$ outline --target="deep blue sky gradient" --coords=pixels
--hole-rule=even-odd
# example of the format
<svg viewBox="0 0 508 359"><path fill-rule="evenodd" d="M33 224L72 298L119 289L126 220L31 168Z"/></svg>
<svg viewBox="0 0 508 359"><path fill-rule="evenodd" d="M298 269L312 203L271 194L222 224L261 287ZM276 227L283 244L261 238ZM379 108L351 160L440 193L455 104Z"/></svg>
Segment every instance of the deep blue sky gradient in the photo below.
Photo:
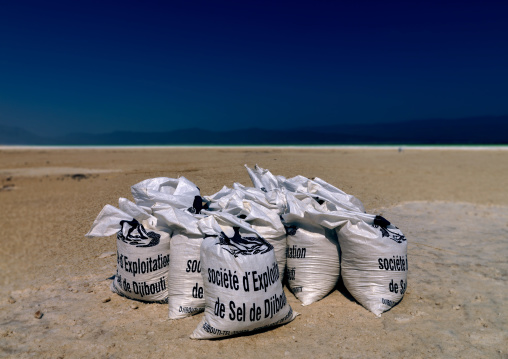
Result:
<svg viewBox="0 0 508 359"><path fill-rule="evenodd" d="M20 1L3 2L0 12L0 124L18 126L43 135L76 132L102 133L120 129L150 131L198 127L206 129L275 128L337 124L343 122L363 123L428 118L449 118L508 114L508 1L397 1L295 1L275 4L270 1L162 1L158 2L124 1Z"/></svg>

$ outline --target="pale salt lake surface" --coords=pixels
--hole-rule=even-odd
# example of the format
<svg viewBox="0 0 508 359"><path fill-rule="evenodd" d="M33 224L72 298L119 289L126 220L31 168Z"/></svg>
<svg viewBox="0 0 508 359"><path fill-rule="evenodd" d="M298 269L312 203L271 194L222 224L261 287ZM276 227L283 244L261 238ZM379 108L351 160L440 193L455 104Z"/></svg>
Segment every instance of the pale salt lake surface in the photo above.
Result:
<svg viewBox="0 0 508 359"><path fill-rule="evenodd" d="M134 309L133 302L109 292L109 277L115 273L116 257L95 253L103 263L103 267L89 268L79 276L61 276L53 280L41 279L36 272L22 284L6 285L0 289L0 356L21 358L40 357L76 358L81 357L193 357L205 355L210 358L221 357L221 346L229 343L243 350L229 353L251 358L262 356L302 358L317 357L338 357L349 358L372 357L390 358L427 357L452 358L508 358L508 224L508 207L444 202L410 202L387 208L381 208L371 212L381 214L402 230L408 239L409 263L408 290L402 302L378 318L345 295L342 290L337 290L322 300L309 306L302 307L292 294L287 292L289 302L301 315L288 325L248 336L215 341L194 341L188 338L203 314L172 322L167 320L167 307L163 305L138 303ZM33 317L38 309L44 314L40 320ZM61 258L59 266L72 266Z"/></svg>

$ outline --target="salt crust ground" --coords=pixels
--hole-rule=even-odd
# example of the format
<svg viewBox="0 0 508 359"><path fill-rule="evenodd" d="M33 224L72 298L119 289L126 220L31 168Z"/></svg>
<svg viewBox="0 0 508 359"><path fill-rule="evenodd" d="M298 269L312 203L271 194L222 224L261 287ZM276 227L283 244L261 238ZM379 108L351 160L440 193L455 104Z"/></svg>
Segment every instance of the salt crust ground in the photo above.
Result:
<svg viewBox="0 0 508 359"><path fill-rule="evenodd" d="M507 151L452 151L313 149L174 149L0 150L0 170L25 170L14 175L0 172L0 357L17 358L182 358L333 357L428 358L507 358L507 305L508 157ZM204 194L210 194L235 181L250 184L243 163L259 165L289 177L299 174L309 177L318 176L361 199L370 213L381 213L402 229L409 239L410 272L408 293L399 305L378 319L359 305L340 287L320 302L304 307L288 292L289 303L303 314L288 325L253 335L216 341L192 341L188 337L200 320L200 316L169 322L165 306L139 303L134 310L131 301L109 292L109 277L115 272L114 238L86 240L83 236L104 203L114 204L119 197L129 197L129 186L143 179L158 176L177 177L183 175L198 184ZM29 176L30 170L44 167L45 171ZM86 174L84 169L101 169L102 173ZM33 316L38 310L43 314L39 320Z"/></svg>
<svg viewBox="0 0 508 359"><path fill-rule="evenodd" d="M409 239L409 254L410 266L408 291L402 302L379 319L351 299L342 287L319 302L303 308L289 292L290 304L302 314L293 323L254 335L217 341L194 341L188 338L202 316L175 321L167 321L167 306L139 303L109 293L109 278L115 271L115 257L107 254L101 257L102 266L80 276L60 277L53 282L39 285L35 281L21 289L2 294L0 305L0 355L6 357L89 358L184 357L288 357L297 358L320 357L475 357L508 357L508 318L507 265L508 245L506 240L508 207L450 203L412 202L378 210L404 231ZM42 319L35 319L34 313L39 310L43 313ZM102 303L104 298L111 298L110 302ZM131 308L135 302L138 308Z"/></svg>

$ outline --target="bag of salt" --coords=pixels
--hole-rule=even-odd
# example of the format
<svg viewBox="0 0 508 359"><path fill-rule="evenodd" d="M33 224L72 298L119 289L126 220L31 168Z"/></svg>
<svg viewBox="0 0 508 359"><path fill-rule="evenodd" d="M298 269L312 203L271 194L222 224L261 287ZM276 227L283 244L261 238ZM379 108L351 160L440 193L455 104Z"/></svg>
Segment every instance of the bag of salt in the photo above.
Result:
<svg viewBox="0 0 508 359"><path fill-rule="evenodd" d="M288 303L280 281L278 268L272 245L264 240L249 225L235 217L224 213L215 213L210 216L201 220L198 225L205 236L201 249L201 261L206 304L204 317L191 336L194 339L209 339L229 336L287 323L293 320L296 315Z"/></svg>
<svg viewBox="0 0 508 359"><path fill-rule="evenodd" d="M352 195L346 193L323 180L317 177L313 179L309 179L302 176L294 176L296 177L281 181L280 184L290 192L306 194L319 202L326 201L330 210L339 210L344 209L354 211L364 212L365 210L361 201Z"/></svg>
<svg viewBox="0 0 508 359"><path fill-rule="evenodd" d="M184 177L176 179L165 177L159 177L157 178L147 179L130 187L135 203L139 206L144 208L148 211L153 206L157 204L165 204L180 209L187 209L193 213L198 213L202 205L199 188L193 183Z"/></svg>
<svg viewBox="0 0 508 359"><path fill-rule="evenodd" d="M204 198L207 202L207 206L208 210L213 211L220 211L231 205L228 203L233 202L240 203L245 198L244 193L240 192L235 189L224 186L220 191L214 194L209 196L205 196Z"/></svg>
<svg viewBox="0 0 508 359"><path fill-rule="evenodd" d="M287 232L286 274L289 287L293 293L304 305L308 305L323 298L335 288L340 274L340 251L335 231L324 227L306 215L306 211L314 206L319 207L318 203L310 198L305 198L302 202L289 192L287 193L288 213L282 216Z"/></svg>
<svg viewBox="0 0 508 359"><path fill-rule="evenodd" d="M271 190L267 193L255 188L246 187L238 183L233 183L233 190L224 186L219 192L211 196L205 197L209 202L209 209L212 211L220 211L240 217L248 223L266 240L273 245L279 267L282 281L285 272L286 254L286 234L284 226L281 221L280 217L285 207L285 197L280 189Z"/></svg>
<svg viewBox="0 0 508 359"><path fill-rule="evenodd" d="M342 211L323 213L310 209L306 214L315 221L328 228L336 229L342 253L341 261L343 282L346 288L361 305L378 316L392 307L402 299L407 287L408 260L407 255L407 239L400 230L382 217L358 212Z"/></svg>
<svg viewBox="0 0 508 359"><path fill-rule="evenodd" d="M282 282L286 264L286 230L276 209L270 209L253 201L245 199L239 202L229 202L226 207L221 211L241 217L246 222L250 224L253 229L264 239L273 246L279 269L280 279Z"/></svg>
<svg viewBox="0 0 508 359"><path fill-rule="evenodd" d="M270 209L275 210L280 214L284 213L286 207L285 196L283 189L278 188L274 188L267 191L263 191L257 188L243 186L242 184L238 183L234 183L233 188L243 193L245 199L250 200Z"/></svg>
<svg viewBox="0 0 508 359"><path fill-rule="evenodd" d="M124 198L119 199L119 209L107 204L98 215L86 237L103 237L117 234L117 271L111 286L111 291L129 298L149 302L166 302L168 293L166 281L169 262L169 254L170 240L169 233L158 227L156 218L152 216L138 206Z"/></svg>
<svg viewBox="0 0 508 359"><path fill-rule="evenodd" d="M334 205L338 210L345 209L354 211L365 212L365 209L363 204L359 199L352 195L346 193L323 180L317 177L316 177L309 181L307 185L307 189L308 193L319 198L320 200L324 200Z"/></svg>
<svg viewBox="0 0 508 359"><path fill-rule="evenodd" d="M245 166L250 178L253 183L254 187L259 189L265 192L281 187L279 182L281 179L285 181L285 178L281 176L274 176L269 170L261 168L256 164L253 170L246 165Z"/></svg>
<svg viewBox="0 0 508 359"><path fill-rule="evenodd" d="M201 272L200 249L203 240L203 236L197 225L199 219L204 216L193 215L186 211L170 207L154 209L154 215L158 220L159 225L163 225L167 226L171 233L170 246L171 250L168 271L168 295L169 319L178 319L193 315L204 310L205 304L203 285L203 280Z"/></svg>
<svg viewBox="0 0 508 359"><path fill-rule="evenodd" d="M288 179L282 176L274 176L271 172L256 165L253 170L246 166L249 175L255 187L265 191L280 188L284 188L291 192L298 193L305 193L319 201L327 201L331 206L331 210L342 209L364 212L365 210L361 201L352 195L348 194L319 178L310 179L299 175Z"/></svg>
<svg viewBox="0 0 508 359"><path fill-rule="evenodd" d="M246 199L257 203L265 207L282 213L285 207L283 202L284 197L279 190L275 191L271 191L268 193L264 192L259 189L250 187L246 187L238 183L234 183L232 189L225 186L218 192L210 196L205 196L205 199L208 203L208 209L214 211L220 211L227 207L231 207L231 203L237 203L239 208L242 200Z"/></svg>

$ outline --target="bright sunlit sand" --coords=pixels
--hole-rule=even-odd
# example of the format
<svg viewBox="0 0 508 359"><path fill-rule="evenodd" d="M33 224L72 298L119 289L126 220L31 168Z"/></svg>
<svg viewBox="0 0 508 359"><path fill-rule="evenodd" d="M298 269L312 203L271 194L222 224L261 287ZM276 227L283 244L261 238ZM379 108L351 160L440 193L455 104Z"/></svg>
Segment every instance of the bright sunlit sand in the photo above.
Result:
<svg viewBox="0 0 508 359"><path fill-rule="evenodd" d="M508 292L506 288L508 245L508 152L501 150L480 151L457 149L387 151L365 148L288 149L278 148L107 148L51 150L45 148L0 150L0 220L2 235L0 254L0 356L21 358L140 357L277 358L348 357L502 357L508 355ZM198 185L203 195L215 193L224 185L231 186L234 181L251 186L244 163L270 169L273 173L290 177L298 174L321 178L362 200L368 212L381 214L401 229L407 237L409 262L408 289L402 302L378 318L355 302L342 287L313 305L303 306L286 290L289 304L302 315L287 325L252 335L215 341L192 341L189 337L203 314L175 321L167 321L167 305L134 302L111 293L108 285L116 267L115 238L91 239L83 238L97 214L105 204L116 204L119 197L130 197L130 186L146 178L161 176L173 177L184 176Z"/></svg>

